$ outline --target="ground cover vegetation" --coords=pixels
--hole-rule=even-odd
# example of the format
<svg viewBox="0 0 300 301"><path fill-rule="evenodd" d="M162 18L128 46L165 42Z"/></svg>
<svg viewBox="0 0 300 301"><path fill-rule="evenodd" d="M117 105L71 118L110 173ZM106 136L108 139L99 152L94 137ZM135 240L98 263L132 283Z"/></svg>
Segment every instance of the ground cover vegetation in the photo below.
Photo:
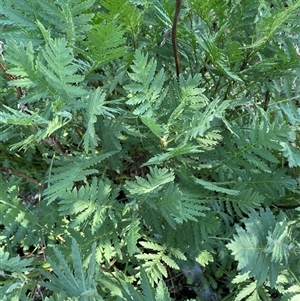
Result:
<svg viewBox="0 0 300 301"><path fill-rule="evenodd" d="M0 300L7 300L218 300L271 300L294 301L300 299L299 225L300 141L299 77L300 71L299 33L300 27L300 1L262 0L225 1L208 0L0 0L0 7L0 249Z"/></svg>

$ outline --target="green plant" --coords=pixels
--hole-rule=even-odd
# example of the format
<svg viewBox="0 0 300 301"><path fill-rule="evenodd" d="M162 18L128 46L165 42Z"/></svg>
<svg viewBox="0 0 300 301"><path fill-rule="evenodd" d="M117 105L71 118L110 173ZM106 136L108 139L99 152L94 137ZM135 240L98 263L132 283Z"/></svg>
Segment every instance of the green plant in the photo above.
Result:
<svg viewBox="0 0 300 301"><path fill-rule="evenodd" d="M1 300L173 300L295 300L300 297L299 250L300 140L299 79L300 65L298 44L300 1L245 0L240 2L195 0L178 1L138 0L95 1L69 0L50 1L2 0L0 6L1 57L0 100L0 230ZM174 17L176 6L179 19Z"/></svg>

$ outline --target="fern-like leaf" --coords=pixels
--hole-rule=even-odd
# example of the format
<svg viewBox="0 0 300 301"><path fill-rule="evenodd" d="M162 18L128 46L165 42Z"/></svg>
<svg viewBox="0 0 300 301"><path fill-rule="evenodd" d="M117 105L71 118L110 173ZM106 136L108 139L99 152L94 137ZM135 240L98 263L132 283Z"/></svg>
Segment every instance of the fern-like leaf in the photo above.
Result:
<svg viewBox="0 0 300 301"><path fill-rule="evenodd" d="M29 3L25 0L13 0L11 1L1 2L1 12L2 16L0 20L0 24L4 25L9 25L1 34L1 39L12 39L19 42L28 43L29 41L35 45L42 44L42 39L35 34L37 27L36 22L36 17L40 13L41 9L39 5L42 1L32 1Z"/></svg>
<svg viewBox="0 0 300 301"><path fill-rule="evenodd" d="M256 40L250 45L246 47L249 48L259 48L265 44L284 23L295 14L300 6L300 2L298 1L297 1L292 4L288 6L288 8L285 7L283 8L275 14L267 18L261 20L257 27L257 31L256 36L257 34Z"/></svg>
<svg viewBox="0 0 300 301"><path fill-rule="evenodd" d="M58 203L61 205L59 209L61 215L70 215L74 217L74 221L70 225L71 227L75 227L89 220L89 224L91 225L91 231L93 235L102 225L110 212L110 218L112 218L113 211L112 208L116 200L118 193L117 189L112 190L111 184L107 181L98 181L95 176L92 181L91 185L87 185L83 186L77 190L76 188L61 195L62 200Z"/></svg>
<svg viewBox="0 0 300 301"><path fill-rule="evenodd" d="M0 123L4 123L3 129L5 128L9 132L11 129L11 125L23 127L28 127L32 126L36 129L36 133L30 135L24 139L15 143L11 145L11 150L18 149L26 149L42 141L51 135L55 131L67 124L71 119L71 114L68 113L66 114L63 113L57 116L54 116L53 120L47 120L38 114L29 110L26 110L26 113L21 111L16 110L7 106L3 105L4 110L0 112ZM9 113L5 112L6 109Z"/></svg>
<svg viewBox="0 0 300 301"><path fill-rule="evenodd" d="M241 165L250 170L255 168L264 172L271 173L270 164L278 163L278 159L272 155L272 150L277 151L281 150L280 142L287 142L290 129L287 125L281 124L280 125L276 119L273 123L269 123L265 120L259 120L259 118L254 118L254 120L247 130L241 130L237 125L233 125L232 129L235 135L225 135L225 141L228 148L229 148L228 153L223 152L224 160L222 164L235 168L240 165ZM248 141L247 145L244 144L244 140ZM243 136L243 140L239 138Z"/></svg>
<svg viewBox="0 0 300 301"><path fill-rule="evenodd" d="M169 225L175 229L178 223L182 223L188 220L192 220L196 221L198 216L204 216L203 211L207 209L199 204L197 201L184 197L178 186L173 184L174 178L174 174L165 168L161 169L156 167L150 168L150 172L147 176L147 180L140 177L136 177L137 181L135 182L126 182L125 187L129 192L129 196L142 208L146 208L144 210L156 212L157 215L162 216ZM147 197L147 201L140 201L141 199L139 196Z"/></svg>
<svg viewBox="0 0 300 301"><path fill-rule="evenodd" d="M191 119L190 125L190 129L189 129L184 132L185 138L187 140L198 137L198 136L203 137L206 132L212 127L212 122L217 120L215 119L220 119L224 118L225 111L229 106L229 102L225 101L224 101L220 103L220 101L216 99L206 106L204 112L198 111L200 110L195 110L193 117Z"/></svg>
<svg viewBox="0 0 300 301"><path fill-rule="evenodd" d="M90 93L87 99L88 104L86 109L85 120L86 118L87 129L83 137L84 145L85 152L88 153L89 149L89 145L95 153L95 148L98 144L99 138L95 131L95 125L94 125L97 121L97 116L99 115L103 116L110 118L115 118L114 113L117 113L119 110L115 108L107 106L108 102L105 101L106 95L99 87L96 90ZM111 100L110 105L116 105L116 102L112 101Z"/></svg>
<svg viewBox="0 0 300 301"><path fill-rule="evenodd" d="M0 250L0 265L1 277L0 300L6 301L15 300L13 296L17 296L25 300L25 296L24 289L26 292L26 288L28 288L28 284L30 276L30 273L33 269L32 264L33 258L20 259L19 255L15 257L10 257L9 252L4 252L2 248Z"/></svg>
<svg viewBox="0 0 300 301"><path fill-rule="evenodd" d="M293 285L284 291L284 294L281 300L284 301L297 301L300 297L300 285Z"/></svg>
<svg viewBox="0 0 300 301"><path fill-rule="evenodd" d="M101 5L106 8L108 12L102 13L99 14L99 18L109 22L113 21L120 25L126 32L132 33L136 31L141 19L142 15L142 11L135 5L136 3L119 0L112 1L108 0L100 0Z"/></svg>
<svg viewBox="0 0 300 301"><path fill-rule="evenodd" d="M184 144L182 144L174 148L170 148L166 149L165 153L160 154L156 155L151 158L145 163L143 164L144 166L153 165L158 165L168 160L175 158L179 156L196 154L202 152L198 146L192 145L188 143Z"/></svg>
<svg viewBox="0 0 300 301"><path fill-rule="evenodd" d="M225 203L226 209L231 216L233 216L236 214L242 218L244 214L248 214L251 208L260 208L264 201L265 201L265 197L258 192L259 191L254 191L253 187L248 189L246 185L237 185L236 190L241 191L238 195L234 196L223 196L219 199L221 199L220 203Z"/></svg>
<svg viewBox="0 0 300 301"><path fill-rule="evenodd" d="M245 183L250 187L257 190L260 194L266 198L271 199L278 200L286 195L286 191L294 188L296 184L296 180L290 176L286 174L286 169L280 168L273 172L271 176L269 173L254 174L251 178L245 179L244 183Z"/></svg>
<svg viewBox="0 0 300 301"><path fill-rule="evenodd" d="M128 97L129 99L126 103L135 107L132 114L138 115L142 115L150 117L154 115L155 111L157 111L166 95L168 89L163 89L163 85L165 80L164 71L162 68L156 75L156 62L153 57L148 63L148 54L143 54L139 49L135 53L135 60L133 61L133 65L131 65L132 72L128 74L131 79L133 83L125 87L129 93Z"/></svg>
<svg viewBox="0 0 300 301"><path fill-rule="evenodd" d="M185 255L177 249L157 244L157 243L149 241L142 241L138 243L140 243L144 249L151 250L151 252L147 253L134 255L137 259L144 261L143 267L150 278L150 280L153 284L153 282L158 283L158 281L167 276L167 271L165 265L175 269L179 269L179 266L173 258L181 259L182 260L186 260Z"/></svg>
<svg viewBox="0 0 300 301"><path fill-rule="evenodd" d="M228 65L227 59L226 57L213 41L212 37L208 37L204 38L202 36L196 35L195 36L199 44L206 52L210 58L212 62L213 65L226 76L237 81L242 81L237 74L234 73Z"/></svg>
<svg viewBox="0 0 300 301"><path fill-rule="evenodd" d="M140 267L141 282L141 286L143 291L143 294L146 300L155 300L155 297L153 287L150 282L148 277L147 276L146 272L143 267Z"/></svg>
<svg viewBox="0 0 300 301"><path fill-rule="evenodd" d="M127 247L129 256L131 256L137 252L138 251L137 242L141 236L139 232L141 229L140 223L140 219L136 216L135 215L130 217L130 220L127 221L129 222L128 226L123 229L121 233L121 237L124 237L125 243Z"/></svg>
<svg viewBox="0 0 300 301"><path fill-rule="evenodd" d="M169 293L164 281L159 281L157 287L153 286L149 274L145 271L143 267L140 267L141 291L135 287L125 278L123 274L117 271L113 273L116 275L113 277L107 274L101 275L102 276L100 280L102 286L109 290L110 293L114 296L118 296L117 300L123 300L146 301L171 301Z"/></svg>
<svg viewBox="0 0 300 301"><path fill-rule="evenodd" d="M159 281L156 292L155 299L157 301L171 301L170 295L168 289L164 283L163 281Z"/></svg>
<svg viewBox="0 0 300 301"><path fill-rule="evenodd" d="M72 190L74 182L87 180L86 179L87 176L93 174L97 174L98 170L91 167L94 165L104 160L113 154L114 152L102 154L96 156L92 158L88 158L62 157L60 164L64 166L57 167L52 170L53 174L49 178L48 182L48 186L44 193L49 204L58 197L63 194L68 190ZM68 166L67 170L65 166Z"/></svg>
<svg viewBox="0 0 300 301"><path fill-rule="evenodd" d="M112 61L125 55L127 49L124 45L125 40L123 36L124 32L121 27L116 26L116 24L112 22L105 24L100 24L95 26L88 32L87 37L87 41L81 43L86 47L88 51L81 51L83 55L87 57L90 60L91 64L90 70L88 72L90 73L99 67L107 63Z"/></svg>
<svg viewBox="0 0 300 301"><path fill-rule="evenodd" d="M46 0L33 0L29 2L25 0L14 0L10 1L5 1L1 10L5 17L0 19L1 24L9 24L9 30L5 30L3 38L10 39L27 44L29 40L35 45L40 44L43 42L39 35L34 33L39 33L37 23L42 19L44 26L54 28L53 32L56 36L56 37L64 35L66 36L68 41L74 44L77 38L83 36L91 27L90 22L94 15L95 14L89 12L91 6L96 1L92 0L83 1L73 0L66 0L53 3Z"/></svg>
<svg viewBox="0 0 300 301"><path fill-rule="evenodd" d="M172 184L167 184L164 189L158 196L153 198L153 204L149 202L148 205L151 207L157 208L158 209L158 213L162 215L171 227L176 228L176 222L174 221L180 222L188 216L181 216L182 213L186 213L183 211L179 211L180 206L182 206L181 202L182 194L178 188L178 187Z"/></svg>
<svg viewBox="0 0 300 301"><path fill-rule="evenodd" d="M162 139L163 133L163 129L161 125L157 123L155 119L148 116L141 116L141 120L150 130L155 136L161 139Z"/></svg>
<svg viewBox="0 0 300 301"><path fill-rule="evenodd" d="M94 14L90 12L90 7L94 4L95 0L78 1L79 0L66 0L62 1L53 3L48 1L39 1L39 5L43 8L39 15L43 20L47 20L48 26L54 29L54 32L58 33L62 33L66 36L68 43L74 44L78 38L86 36L86 32L92 28L92 26L90 22L93 18Z"/></svg>
<svg viewBox="0 0 300 301"><path fill-rule="evenodd" d="M284 143L283 148L283 156L287 158L289 167L291 168L296 167L300 167L300 153L299 149L294 146L289 144L290 143Z"/></svg>
<svg viewBox="0 0 300 301"><path fill-rule="evenodd" d="M2 271L19 274L23 273L27 273L33 269L34 268L29 267L33 260L33 258L29 258L21 260L19 256L9 258L9 252L4 252L1 248L0 250L0 270Z"/></svg>
<svg viewBox="0 0 300 301"><path fill-rule="evenodd" d="M251 301L258 301L256 300L263 301L271 301L271 297L266 288L262 286L257 287L255 282L251 282L253 283L248 284L240 290L236 297L235 297L234 301L240 301L244 300Z"/></svg>
<svg viewBox="0 0 300 301"><path fill-rule="evenodd" d="M238 268L243 273L256 278L257 280L257 286L262 285L268 277L269 279L271 287L274 287L278 276L278 271L280 263L286 263L290 254L291 240L287 231L287 224L285 215L281 213L276 221L275 217L269 209L265 211L261 209L259 213L252 211L248 219L244 219L245 229L239 226L236 226L237 233L227 246L238 261Z"/></svg>
<svg viewBox="0 0 300 301"><path fill-rule="evenodd" d="M14 43L9 45L10 51L7 56L7 60L16 66L9 69L10 74L15 75L18 79L9 82L10 85L18 87L23 87L29 89L35 89L34 93L29 95L22 100L23 103L33 102L50 96L59 95L67 100L72 101L81 96L86 95L86 91L78 86L78 83L82 82L84 77L75 73L79 70L79 66L75 64L73 51L67 45L67 41L63 38L50 40L41 51L41 57L35 58L35 52L31 43L29 43L26 47L22 44L18 45Z"/></svg>
<svg viewBox="0 0 300 301"><path fill-rule="evenodd" d="M160 190L164 187L164 185L173 181L175 177L173 172L170 171L166 168L161 168L153 167L155 168L150 168L150 172L147 176L147 180L143 178L139 177L136 177L136 182L131 182L127 181L125 185L125 187L129 192L131 196L147 194L152 192L156 192Z"/></svg>
<svg viewBox="0 0 300 301"><path fill-rule="evenodd" d="M220 187L223 185L227 185L229 183L215 183L206 181L202 179L199 179L195 177L192 179L194 180L196 184L198 184L202 186L206 189L212 191L218 192L230 195L233 195L237 196L240 192L237 190Z"/></svg>
<svg viewBox="0 0 300 301"><path fill-rule="evenodd" d="M71 49L67 45L67 41L63 38L60 39L55 39L46 45L44 50L42 50L42 54L44 58L47 63L47 66L41 64L39 69L44 77L47 79L49 86L55 91L60 92L59 94L66 97L66 99L72 99L87 94L82 88L78 87L78 83L82 82L84 78L82 75L77 75L75 74L79 67L74 63L74 55Z"/></svg>
<svg viewBox="0 0 300 301"><path fill-rule="evenodd" d="M96 244L93 245L92 250L92 255L89 262L89 267L86 274L85 269L84 270L79 246L73 238L72 243L72 249L73 269L70 268L67 263L60 251L54 246L54 251L57 258L59 262L59 265L57 264L49 258L48 259L50 264L53 269L54 274L50 274L49 272L42 271L42 274L52 282L40 282L43 286L57 292L65 292L70 297L76 297L83 301L103 300L96 290L96 284L90 280L94 277L95 271L95 254Z"/></svg>

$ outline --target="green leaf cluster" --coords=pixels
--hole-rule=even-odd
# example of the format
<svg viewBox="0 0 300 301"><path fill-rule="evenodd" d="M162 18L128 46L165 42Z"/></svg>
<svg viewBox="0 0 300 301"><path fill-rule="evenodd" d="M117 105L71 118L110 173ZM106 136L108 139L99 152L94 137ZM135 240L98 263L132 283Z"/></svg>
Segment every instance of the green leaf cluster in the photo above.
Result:
<svg viewBox="0 0 300 301"><path fill-rule="evenodd" d="M300 157L299 56L300 0L281 1L259 0L227 1L182 0L177 33L177 43L181 74L176 77L172 40L175 1L163 0L56 0L0 0L0 292L0 300L225 300L297 301L300 295L299 236Z"/></svg>

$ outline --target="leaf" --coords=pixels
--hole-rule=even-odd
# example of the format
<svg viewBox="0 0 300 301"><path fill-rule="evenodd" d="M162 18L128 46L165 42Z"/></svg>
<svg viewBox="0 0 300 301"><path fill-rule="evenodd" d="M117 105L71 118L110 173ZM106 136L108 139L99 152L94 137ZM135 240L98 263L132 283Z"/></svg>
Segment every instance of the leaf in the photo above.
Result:
<svg viewBox="0 0 300 301"><path fill-rule="evenodd" d="M242 130L236 125L232 125L233 132L237 135L224 135L224 140L228 148L228 152L223 152L224 159L221 165L228 165L234 168L241 165L246 169L254 168L266 173L272 173L270 166L273 163L278 163L278 159L272 155L272 151L278 152L281 148L280 143L287 142L290 130L291 130L287 125L278 123L276 119L271 124L264 119L254 118L252 124L249 124L248 129ZM248 141L246 146L243 142L240 142L245 139ZM240 139L239 137L244 137L244 139Z"/></svg>
<svg viewBox="0 0 300 301"><path fill-rule="evenodd" d="M101 116L109 118L113 118L115 117L114 113L116 113L120 110L107 106L109 102L105 101L106 93L102 89L98 88L89 94L86 100L88 104L87 105L85 116L87 127L86 131L83 136L84 146L85 152L88 153L89 151L89 145L92 149L92 152L95 153L95 149L98 144L99 138L95 130L95 124L97 121L97 116ZM110 105L117 105L117 103L111 100Z"/></svg>
<svg viewBox="0 0 300 301"><path fill-rule="evenodd" d="M287 143L283 143L283 156L287 158L289 167L291 168L296 167L300 167L300 150L295 147L294 146Z"/></svg>
<svg viewBox="0 0 300 301"><path fill-rule="evenodd" d="M196 259L196 260L200 265L205 267L205 266L209 264L209 262L213 262L214 261L213 257L209 251L205 250L201 252Z"/></svg>
<svg viewBox="0 0 300 301"><path fill-rule="evenodd" d="M267 241L268 241L267 247L265 251L267 254L271 252L271 261L274 262L284 262L287 266L289 256L288 256L290 251L293 247L293 245L290 240L291 234L286 220L283 220L278 223L276 223L275 228L273 231L274 232L268 231Z"/></svg>
<svg viewBox="0 0 300 301"><path fill-rule="evenodd" d="M299 285L293 285L291 286L285 290L284 295L282 298L282 301L297 301L300 296L300 289Z"/></svg>
<svg viewBox="0 0 300 301"><path fill-rule="evenodd" d="M274 287L278 276L278 269L280 264L289 258L289 249L288 245L291 241L290 236L287 231L287 224L283 213L280 214L277 221L270 209L263 210L262 208L259 213L252 211L248 218L243 220L245 225L245 229L237 225L236 227L237 235L234 235L227 247L231 251L238 263L238 270L245 274L247 273L250 277L255 277L257 281L256 285L260 286L269 278L271 287ZM283 244L280 242L284 239Z"/></svg>
<svg viewBox="0 0 300 301"><path fill-rule="evenodd" d="M167 93L168 89L166 88L163 89L163 85L165 80L164 70L162 69L155 75L157 62L152 58L148 63L148 54L143 54L140 50L136 50L135 54L135 58L131 66L132 72L128 74L133 83L124 87L129 93L128 98L126 104L134 106L133 114L143 116L152 117L159 107Z"/></svg>
<svg viewBox="0 0 300 301"><path fill-rule="evenodd" d="M142 121L150 130L156 137L161 138L163 134L163 130L161 126L157 123L156 123L155 119L152 118L147 116L141 116L141 119Z"/></svg>
<svg viewBox="0 0 300 301"><path fill-rule="evenodd" d="M180 208L181 204L182 193L180 191L177 186L173 185L171 183L167 185L166 185L163 191L155 198L153 198L153 201L158 212L157 213L162 215L169 224L169 225L175 229L176 227L176 222L183 222L181 221L185 219L188 218L184 215L185 211L179 211L178 208ZM153 204L149 204L150 207Z"/></svg>
<svg viewBox="0 0 300 301"><path fill-rule="evenodd" d="M276 13L272 14L269 18L262 19L262 20L258 25L257 27L258 29L256 41L255 41L250 45L243 48L259 48L263 46L274 34L282 25L282 24L286 23L289 18L295 13L300 6L300 2L296 1L291 5L280 10Z"/></svg>
<svg viewBox="0 0 300 301"><path fill-rule="evenodd" d="M90 60L92 65L88 73L92 72L99 67L125 55L127 48L124 44L125 40L124 36L124 32L122 28L118 26L113 22L110 22L106 24L100 24L94 25L92 29L87 33L87 41L82 41L82 44L86 47L87 51L82 51L82 54Z"/></svg>
<svg viewBox="0 0 300 301"><path fill-rule="evenodd" d="M60 92L60 95L64 96L68 99L78 97L86 94L86 91L78 86L78 83L83 82L84 76L75 74L78 69L78 65L75 64L74 59L74 55L71 49L67 45L67 41L63 38L59 39L55 39L48 43L42 51L42 54L47 63L47 65L40 63L38 71L40 71L46 80L52 93L55 91Z"/></svg>
<svg viewBox="0 0 300 301"><path fill-rule="evenodd" d="M95 156L94 158L90 158L82 157L83 158L67 157L62 158L60 163L64 166L57 167L53 169L53 175L50 176L48 182L49 185L46 189L44 193L49 204L53 201L58 197L65 193L68 189L70 190L73 188L74 182L87 180L86 179L87 176L93 174L97 174L98 170L94 168L90 168L94 165L104 160L113 154L115 152L110 152ZM69 166L67 170L65 166Z"/></svg>
<svg viewBox="0 0 300 301"><path fill-rule="evenodd" d="M260 208L264 202L265 201L265 197L258 192L260 191L256 191L252 188L248 188L247 185L241 184L237 184L235 188L239 191L241 191L238 195L232 196L225 196L221 198L220 202L226 201L225 202L226 208L229 214L231 215L235 215L242 217L245 215L243 214L248 214L252 207L253 208Z"/></svg>
<svg viewBox="0 0 300 301"><path fill-rule="evenodd" d="M139 232L141 229L140 223L140 219L136 216L132 216L128 222L129 222L128 226L124 229L122 230L121 235L125 239L128 252L129 256L133 256L138 250L137 243L141 235Z"/></svg>
<svg viewBox="0 0 300 301"><path fill-rule="evenodd" d="M174 180L174 173L166 168L161 168L153 167L155 168L150 168L150 172L147 176L147 179L142 178L140 177L136 177L136 182L131 182L127 181L125 185L125 188L129 191L130 195L134 196L135 195L141 195L146 194L160 190L164 187L164 185Z"/></svg>
<svg viewBox="0 0 300 301"><path fill-rule="evenodd" d="M34 91L32 95L29 95L22 100L23 105L30 102L35 102L41 99L59 94L66 101L70 101L80 97L88 93L83 89L77 85L84 80L84 76L76 74L80 66L75 63L74 54L72 48L68 47L66 39L62 38L57 39L52 39L48 41L45 46L40 49L40 56L36 56L32 43L29 43L26 47L22 44L19 45L15 44L10 44L10 51L7 57L8 60L13 63L16 67L10 68L9 73L19 78L8 83L12 86L26 88L30 91Z"/></svg>
<svg viewBox="0 0 300 301"><path fill-rule="evenodd" d="M218 183L214 184L215 183L204 181L206 180L199 179L194 177L194 182L197 184L199 184L205 188L211 191L213 191L223 193L230 195L234 195L237 196L240 192L237 190L229 189L221 187L219 186L223 184L222 183Z"/></svg>
<svg viewBox="0 0 300 301"><path fill-rule="evenodd" d="M249 284L242 289L238 294L234 300L237 301L241 301L243 300L255 291L257 287L255 282L253 282Z"/></svg>
<svg viewBox="0 0 300 301"><path fill-rule="evenodd" d="M203 112L198 110L198 109L193 112L193 115L189 124L189 128L186 129L182 134L178 135L178 138L183 135L185 136L185 144L189 140L200 137L204 137L210 132L214 132L211 130L213 122L214 122L218 119L223 119L226 109L229 107L230 103L226 101L220 102L217 98L215 100L208 104ZM218 138L221 139L220 135Z"/></svg>
<svg viewBox="0 0 300 301"><path fill-rule="evenodd" d="M273 172L273 174L266 177L267 173L263 173L255 175L248 181L248 185L260 192L260 194L268 198L272 198L276 200L276 199L281 198L285 196L287 190L293 189L296 183L294 179L290 176L286 175L286 169L280 168Z"/></svg>
<svg viewBox="0 0 300 301"><path fill-rule="evenodd" d="M29 42L35 45L41 44L42 40L38 35L35 35L37 27L35 23L37 14L39 13L39 3L33 2L28 3L28 1L24 0L13 0L9 1L1 2L1 12L2 16L0 22L3 25L9 25L9 30L3 30L1 37L1 39L14 40L23 43L27 44Z"/></svg>
<svg viewBox="0 0 300 301"><path fill-rule="evenodd" d="M91 283L90 279L94 276L95 269L93 268L94 264L90 261L95 258L95 249L96 245L94 244L92 248L92 256L90 260L88 272L87 277L85 274L85 269L84 269L80 253L80 249L78 243L72 238L72 255L74 271L70 269L66 261L59 250L55 246L54 249L55 255L59 262L59 266L53 261L49 257L48 261L53 269L54 274L50 274L49 272L42 271L42 274L46 277L52 281L50 282L46 282L42 281L41 284L45 287L58 292L64 292L70 297L79 297L88 296L88 300L103 300L101 296L97 292L96 287L94 282Z"/></svg>
<svg viewBox="0 0 300 301"><path fill-rule="evenodd" d="M167 148L165 153L160 154L156 155L151 158L145 163L142 165L145 166L160 164L168 160L175 158L179 156L195 154L202 152L198 147L188 143L179 145L175 148Z"/></svg>
<svg viewBox="0 0 300 301"><path fill-rule="evenodd" d="M143 268L149 277L150 282L151 284L155 283L159 283L159 281L162 281L162 277L167 277L167 271L165 265L176 269L180 269L178 265L172 258L173 257L183 259L187 259L180 251L180 250L163 245L159 245L158 243L150 241L139 241L140 245L142 245L144 249L143 254L138 254L134 256L138 259L144 261ZM152 251L146 254L146 249Z"/></svg>
<svg viewBox="0 0 300 301"><path fill-rule="evenodd" d="M143 267L140 267L141 279L141 285L143 292L143 293L145 300L153 301L156 300L155 297L153 288L151 284Z"/></svg>
<svg viewBox="0 0 300 301"><path fill-rule="evenodd" d="M205 215L204 211L209 210L209 208L199 204L200 203L198 199L192 199L185 195L184 191L181 191L181 197L179 201L177 202L176 207L177 213L174 218L177 223L183 223L183 221L189 221L187 220L194 221L198 221L198 217L203 216L201 217L205 216Z"/></svg>
<svg viewBox="0 0 300 301"><path fill-rule="evenodd" d="M195 37L197 40L199 44L207 53L212 61L212 62L216 67L218 69L227 76L237 81L242 81L241 78L230 70L229 64L226 62L226 58L225 56L212 40L210 37L206 37L206 38L195 35Z"/></svg>
<svg viewBox="0 0 300 301"><path fill-rule="evenodd" d="M155 296L155 300L158 301L171 301L170 295L168 290L164 282L163 281L159 281L157 288L156 294Z"/></svg>
<svg viewBox="0 0 300 301"><path fill-rule="evenodd" d="M84 272L83 265L82 261L79 247L75 240L72 240L72 245L71 247L73 262L74 273L77 280L80 286L85 290L87 289L85 281L85 277ZM94 247L95 249L95 244Z"/></svg>
<svg viewBox="0 0 300 301"><path fill-rule="evenodd" d="M33 268L29 267L33 260L33 258L22 259L21 260L19 256L14 257L10 257L10 255L8 252L4 252L1 248L0 251L0 270L19 274L23 273L27 273L33 270Z"/></svg>
<svg viewBox="0 0 300 301"><path fill-rule="evenodd" d="M139 8L145 3L134 3L137 1L129 1L115 0L113 3L109 0L100 0L100 4L108 10L103 13L100 12L98 15L102 22L104 20L114 21L121 25L127 32L131 33L139 30L138 27L140 25L143 13L143 9Z"/></svg>
<svg viewBox="0 0 300 301"><path fill-rule="evenodd" d="M98 182L96 177L93 177L91 184L82 186L77 192L76 188L71 191L67 191L61 195L61 199L59 202L60 206L59 210L61 215L68 213L68 215L74 216L74 220L70 224L71 227L75 227L87 221L88 220L91 227L91 233L93 234L101 228L107 218L109 213L114 205L119 190L112 191L111 183L108 180L104 182L100 180ZM113 218L112 212L110 218Z"/></svg>

